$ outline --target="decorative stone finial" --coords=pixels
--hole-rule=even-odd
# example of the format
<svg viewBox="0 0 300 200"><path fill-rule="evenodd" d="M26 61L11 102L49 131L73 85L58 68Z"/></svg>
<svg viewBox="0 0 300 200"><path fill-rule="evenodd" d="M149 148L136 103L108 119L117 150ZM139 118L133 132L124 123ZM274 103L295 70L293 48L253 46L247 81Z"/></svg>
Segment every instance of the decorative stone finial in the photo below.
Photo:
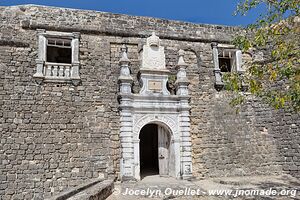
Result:
<svg viewBox="0 0 300 200"><path fill-rule="evenodd" d="M184 56L184 50L180 49L178 52L179 56Z"/></svg>
<svg viewBox="0 0 300 200"><path fill-rule="evenodd" d="M127 51L127 48L125 44L123 44L121 48L121 52L123 53Z"/></svg>
<svg viewBox="0 0 300 200"><path fill-rule="evenodd" d="M218 43L216 42L212 42L211 44L212 48L216 48L218 45Z"/></svg>
<svg viewBox="0 0 300 200"><path fill-rule="evenodd" d="M121 53L122 51L121 59L119 61L120 65L128 65L130 62L129 58L128 60L127 52L127 48L125 44L123 44L121 48Z"/></svg>
<svg viewBox="0 0 300 200"><path fill-rule="evenodd" d="M178 64L176 65L181 66L187 66L187 65L184 60L184 50L180 49L178 52L179 56Z"/></svg>
<svg viewBox="0 0 300 200"><path fill-rule="evenodd" d="M156 36L155 32L152 32L152 35L148 38L147 39L147 43L150 47L153 46L158 47L160 44L160 40L158 36Z"/></svg>
<svg viewBox="0 0 300 200"><path fill-rule="evenodd" d="M127 56L127 49L125 45L122 45L121 50L121 58L119 62L121 68L120 71L120 75L118 79L119 80L120 88L120 93L123 94L131 94L132 92L132 84L133 80L130 74L130 72L129 65L130 61Z"/></svg>
<svg viewBox="0 0 300 200"><path fill-rule="evenodd" d="M187 96L188 94L188 88L189 82L187 78L186 69L188 65L185 63L184 58L184 50L180 49L178 52L179 56L179 58L178 62L177 67L176 67L178 71L177 72L177 79L175 83L176 87L176 94L180 96Z"/></svg>

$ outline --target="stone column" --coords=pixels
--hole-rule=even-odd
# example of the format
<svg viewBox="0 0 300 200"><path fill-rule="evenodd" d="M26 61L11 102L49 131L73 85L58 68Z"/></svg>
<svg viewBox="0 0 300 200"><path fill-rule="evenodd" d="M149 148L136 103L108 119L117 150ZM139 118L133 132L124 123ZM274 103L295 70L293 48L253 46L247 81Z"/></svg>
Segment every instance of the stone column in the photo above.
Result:
<svg viewBox="0 0 300 200"><path fill-rule="evenodd" d="M183 50L179 50L178 55L179 53L179 58L177 66L177 71L178 69L177 75L176 86L177 90L176 95L178 95L180 99L180 109L179 122L180 126L179 127L181 134L181 170L182 178L185 179L190 179L192 176L192 159L191 150L192 143L191 145L190 128L190 110L189 103L188 88L189 82L187 78L186 69L188 65L185 63L184 58L184 52Z"/></svg>
<svg viewBox="0 0 300 200"><path fill-rule="evenodd" d="M215 86L218 91L222 89L224 87L224 83L222 82L221 71L219 67L219 63L218 52L217 46L218 44L214 42L210 45L212 46L213 54L214 71L215 79Z"/></svg>
<svg viewBox="0 0 300 200"><path fill-rule="evenodd" d="M133 80L131 76L129 67L130 61L127 56L126 50L126 46L124 44L121 49L122 51L122 56L119 62L121 68L120 71L120 75L118 79L119 81L120 89L119 93L120 103L119 110L120 108L120 123L121 127L120 130L121 152L121 161L120 165L121 169L120 170L121 174L120 177L122 181L129 180L133 180L135 172L134 163L134 157L133 130L132 106L133 97L132 96L132 86Z"/></svg>

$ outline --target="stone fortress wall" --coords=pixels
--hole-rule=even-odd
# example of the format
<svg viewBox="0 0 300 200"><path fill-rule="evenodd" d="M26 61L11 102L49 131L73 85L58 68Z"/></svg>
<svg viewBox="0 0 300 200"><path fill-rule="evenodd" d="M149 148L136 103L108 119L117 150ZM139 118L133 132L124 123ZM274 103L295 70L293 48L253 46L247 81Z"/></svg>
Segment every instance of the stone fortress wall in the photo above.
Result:
<svg viewBox="0 0 300 200"><path fill-rule="evenodd" d="M140 62L139 53L147 37L154 31L161 39L161 45L165 47L166 61L167 68L175 74L175 67L178 60L178 50L182 48L185 52L185 60L189 65L187 70L190 82L189 89L191 97L191 129L193 160L193 175L197 178L231 176L289 174L300 178L300 120L299 115L287 113L279 110L275 111L253 97L237 114L228 104L230 97L227 91L216 91L214 84L215 79L211 43L228 44L241 29L236 27L196 24L144 17L139 17L99 12L27 5L26 6L0 7L0 125L1 134L0 157L0 194L3 199L41 199L82 183L90 178L117 177L119 173L120 145L119 138L118 85L120 50L123 43L127 46L134 82L133 90L136 94L140 89L137 77ZM80 45L79 54L81 83L77 86L67 83L47 83L37 84L33 77L36 71L36 61L38 54L37 29L62 32L80 32Z"/></svg>

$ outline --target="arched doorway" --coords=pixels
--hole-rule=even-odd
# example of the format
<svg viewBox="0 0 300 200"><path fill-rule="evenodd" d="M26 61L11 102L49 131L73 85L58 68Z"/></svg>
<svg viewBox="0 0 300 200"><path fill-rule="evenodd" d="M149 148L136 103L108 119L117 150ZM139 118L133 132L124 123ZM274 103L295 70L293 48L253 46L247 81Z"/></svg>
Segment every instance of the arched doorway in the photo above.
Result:
<svg viewBox="0 0 300 200"><path fill-rule="evenodd" d="M143 178L146 176L153 175L167 176L171 175L174 170L174 163L175 159L171 141L171 135L168 130L164 127L156 124L147 124L141 129L139 137L140 141L139 147L140 149L140 177Z"/></svg>
<svg viewBox="0 0 300 200"><path fill-rule="evenodd" d="M143 178L146 176L159 174L158 151L158 126L155 124L148 124L142 128L139 138L140 140L140 170L141 178Z"/></svg>

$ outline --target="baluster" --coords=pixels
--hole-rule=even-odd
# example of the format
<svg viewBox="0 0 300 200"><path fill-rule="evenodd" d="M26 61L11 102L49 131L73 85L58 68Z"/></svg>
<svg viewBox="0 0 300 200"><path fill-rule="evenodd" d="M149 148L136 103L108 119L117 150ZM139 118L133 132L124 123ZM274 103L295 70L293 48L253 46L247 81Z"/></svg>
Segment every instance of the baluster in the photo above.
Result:
<svg viewBox="0 0 300 200"><path fill-rule="evenodd" d="M59 77L63 77L64 75L64 66L60 65L62 66L59 66Z"/></svg>
<svg viewBox="0 0 300 200"><path fill-rule="evenodd" d="M58 67L59 66L54 66L53 72L53 76L56 77L57 77Z"/></svg>
<svg viewBox="0 0 300 200"><path fill-rule="evenodd" d="M51 74L52 68L51 70L52 66L51 65L47 65L46 76L49 77L51 76Z"/></svg>
<svg viewBox="0 0 300 200"><path fill-rule="evenodd" d="M70 76L70 66L66 66L65 69L65 78L69 78Z"/></svg>

